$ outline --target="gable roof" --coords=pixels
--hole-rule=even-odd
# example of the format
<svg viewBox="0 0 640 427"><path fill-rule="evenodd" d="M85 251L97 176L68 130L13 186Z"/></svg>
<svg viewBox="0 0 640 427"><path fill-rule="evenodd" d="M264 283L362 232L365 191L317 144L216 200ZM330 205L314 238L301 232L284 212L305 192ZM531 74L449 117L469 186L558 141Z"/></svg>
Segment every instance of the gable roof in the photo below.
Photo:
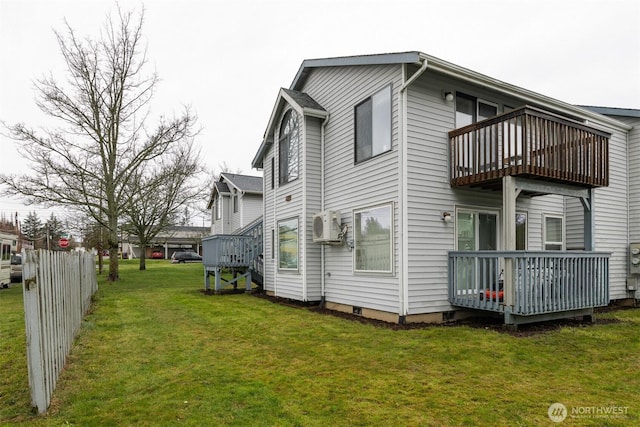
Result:
<svg viewBox="0 0 640 427"><path fill-rule="evenodd" d="M221 173L218 179L214 183L208 204L207 205L207 209L211 209L212 206L215 199L215 194L231 194L233 188L242 193L263 195L263 178L261 177L237 174L225 173Z"/></svg>
<svg viewBox="0 0 640 427"><path fill-rule="evenodd" d="M225 173L221 173L220 177L220 181L227 181L221 183L223 184L234 187L239 191L245 193L263 194L263 178L258 176L254 176L235 174Z"/></svg>
<svg viewBox="0 0 640 427"><path fill-rule="evenodd" d="M264 134L263 141L259 149L252 162L252 167L257 168L262 168L264 157L268 149L273 143L271 136L271 131L276 124L276 120L282 111L285 105L289 105L302 116L308 116L320 118L326 120L330 114L308 94L296 90L281 88Z"/></svg>
<svg viewBox="0 0 640 427"><path fill-rule="evenodd" d="M352 56L304 60L295 77L289 89L300 90L303 86L309 74L313 68L351 66L374 65L405 64L419 64L421 61L421 53L416 51L409 52L377 54Z"/></svg>
<svg viewBox="0 0 640 427"><path fill-rule="evenodd" d="M289 89L281 89L258 152L251 163L253 168L262 168L264 155L273 142L270 138L270 131L274 125L273 121L281 109L283 100L286 99L304 110L298 103L297 98L291 94L302 94L301 90L313 69L326 67L365 66L377 65L408 64L421 65L421 71L430 70L464 81L472 83L506 95L521 99L525 103L533 105L571 117L579 117L583 119L590 119L629 131L631 127L611 117L605 116L598 112L551 98L546 96L499 80L418 51L377 54L304 60L292 82ZM324 113L322 117L327 118L329 113L322 109ZM303 94L310 98L309 94Z"/></svg>

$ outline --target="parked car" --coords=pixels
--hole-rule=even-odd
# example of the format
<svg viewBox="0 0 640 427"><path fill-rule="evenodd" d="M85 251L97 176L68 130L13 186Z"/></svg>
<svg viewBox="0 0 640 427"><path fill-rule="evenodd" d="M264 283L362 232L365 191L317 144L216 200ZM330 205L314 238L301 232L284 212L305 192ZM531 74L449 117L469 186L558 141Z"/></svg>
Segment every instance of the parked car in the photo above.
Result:
<svg viewBox="0 0 640 427"><path fill-rule="evenodd" d="M10 272L10 278L11 282L15 282L22 281L22 258L21 254L13 254L10 259L10 263L11 267Z"/></svg>
<svg viewBox="0 0 640 427"><path fill-rule="evenodd" d="M161 251L153 251L151 255L151 258L154 259L163 259L164 257L164 253Z"/></svg>
<svg viewBox="0 0 640 427"><path fill-rule="evenodd" d="M194 252L175 252L172 254L171 261L172 263L176 263L197 262L202 262L202 257Z"/></svg>

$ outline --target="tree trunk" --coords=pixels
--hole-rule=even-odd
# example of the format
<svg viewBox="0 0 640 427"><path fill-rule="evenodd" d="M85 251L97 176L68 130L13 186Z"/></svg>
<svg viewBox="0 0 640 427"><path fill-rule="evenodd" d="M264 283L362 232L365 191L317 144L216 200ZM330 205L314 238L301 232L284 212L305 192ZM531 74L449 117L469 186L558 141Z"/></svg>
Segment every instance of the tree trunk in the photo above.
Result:
<svg viewBox="0 0 640 427"><path fill-rule="evenodd" d="M108 281L113 282L119 281L119 258L118 256L119 242L117 230L117 216L113 214L111 219L110 217L110 228L108 231L108 242L110 261L109 270Z"/></svg>
<svg viewBox="0 0 640 427"><path fill-rule="evenodd" d="M118 251L118 247L117 243L115 244L109 244L109 253L110 259L109 270L108 281L115 282L119 280L119 264Z"/></svg>
<svg viewBox="0 0 640 427"><path fill-rule="evenodd" d="M139 261L139 270L146 270L146 245L141 245L141 249Z"/></svg>

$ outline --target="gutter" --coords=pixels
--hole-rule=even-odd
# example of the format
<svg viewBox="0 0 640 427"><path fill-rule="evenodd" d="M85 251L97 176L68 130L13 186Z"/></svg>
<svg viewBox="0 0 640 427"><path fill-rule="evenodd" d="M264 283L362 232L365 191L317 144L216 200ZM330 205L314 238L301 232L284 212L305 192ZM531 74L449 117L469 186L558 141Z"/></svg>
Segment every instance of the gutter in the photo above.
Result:
<svg viewBox="0 0 640 427"><path fill-rule="evenodd" d="M325 131L326 125L329 119L329 114L326 114L321 125L320 143L321 145L321 178L320 182L321 188L321 211L325 211ZM326 245L321 245L321 298L320 307L324 309L325 301L325 251Z"/></svg>

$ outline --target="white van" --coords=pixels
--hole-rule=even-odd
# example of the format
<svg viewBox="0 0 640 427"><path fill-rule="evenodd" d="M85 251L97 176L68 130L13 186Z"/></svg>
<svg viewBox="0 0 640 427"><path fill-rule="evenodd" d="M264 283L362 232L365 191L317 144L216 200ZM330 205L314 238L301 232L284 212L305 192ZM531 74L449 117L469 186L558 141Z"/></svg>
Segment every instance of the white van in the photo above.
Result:
<svg viewBox="0 0 640 427"><path fill-rule="evenodd" d="M11 255L17 251L17 242L18 236L4 232L0 232L0 287L4 288L8 288L11 280Z"/></svg>

